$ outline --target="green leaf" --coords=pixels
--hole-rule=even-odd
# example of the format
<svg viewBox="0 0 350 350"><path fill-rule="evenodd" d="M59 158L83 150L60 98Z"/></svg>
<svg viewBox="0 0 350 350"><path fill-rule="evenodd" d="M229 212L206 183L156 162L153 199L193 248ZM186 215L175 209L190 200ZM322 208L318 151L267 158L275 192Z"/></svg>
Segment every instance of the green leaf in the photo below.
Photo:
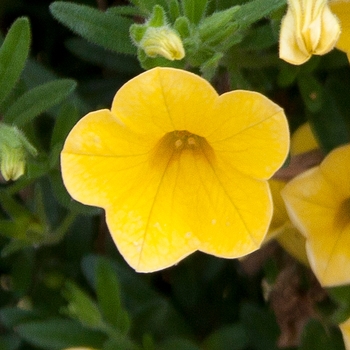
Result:
<svg viewBox="0 0 350 350"><path fill-rule="evenodd" d="M248 337L250 346L256 350L277 350L277 346L276 344L278 335L280 334L279 328L276 322L274 314L266 309L261 308L253 304L247 303L242 306L241 313L241 318Z"/></svg>
<svg viewBox="0 0 350 350"><path fill-rule="evenodd" d="M221 32L226 30L226 29L229 24L234 26L235 29L239 26L233 22L235 15L240 7L236 6L229 9L220 12L216 12L209 17L205 18L201 23L199 27L199 33L200 37L203 42L216 42L219 40L223 40L226 34L222 35Z"/></svg>
<svg viewBox="0 0 350 350"><path fill-rule="evenodd" d="M98 304L103 316L103 319L112 326L120 330L122 334L126 334L129 328L129 321L127 313L123 309L121 304L119 283L118 282L115 271L106 259L100 257L97 262L96 271L96 289Z"/></svg>
<svg viewBox="0 0 350 350"><path fill-rule="evenodd" d="M0 350L15 350L19 349L21 342L21 341L19 337L13 334L8 334L10 335L6 335L0 336Z"/></svg>
<svg viewBox="0 0 350 350"><path fill-rule="evenodd" d="M313 131L322 149L326 154L335 148L350 141L350 137L346 122L336 101L332 95L332 92L325 85L325 90L323 94L323 100L324 98L323 107L316 113L307 112L307 117Z"/></svg>
<svg viewBox="0 0 350 350"><path fill-rule="evenodd" d="M278 9L286 4L286 0L254 0L242 5L235 15L235 19L241 28L245 28L256 22L264 17L268 15L272 12Z"/></svg>
<svg viewBox="0 0 350 350"><path fill-rule="evenodd" d="M63 144L67 136L73 127L77 122L79 120L79 116L77 111L74 105L68 103L63 105L57 118L56 119L54 128L52 133L51 142L51 149L57 145L63 146Z"/></svg>
<svg viewBox="0 0 350 350"><path fill-rule="evenodd" d="M102 327L102 318L99 310L97 306L93 300L83 291L76 285L72 282L67 282L63 291L63 295L68 302L68 312L72 317L76 317L81 322L88 327L97 329Z"/></svg>
<svg viewBox="0 0 350 350"><path fill-rule="evenodd" d="M98 66L104 67L119 73L127 75L134 76L142 72L142 70L136 58L120 54L116 54L115 52L108 51L101 47L91 43L81 38L76 37L70 39L65 42L66 47L74 54L81 59L88 62Z"/></svg>
<svg viewBox="0 0 350 350"><path fill-rule="evenodd" d="M326 329L319 321L312 319L308 323L305 327L302 334L301 340L301 344L298 350L344 350L344 347L341 334L339 329L335 328Z"/></svg>
<svg viewBox="0 0 350 350"><path fill-rule="evenodd" d="M157 350L180 350L178 349L185 350L198 350L205 349L207 350L207 348L203 348L198 346L192 342L186 339L178 338L174 338L170 337L160 344L157 348ZM228 349L228 348L229 347L225 348Z"/></svg>
<svg viewBox="0 0 350 350"><path fill-rule="evenodd" d="M14 327L22 323L30 321L33 321L33 319L37 319L38 317L39 316L35 314L35 312L18 308L19 307L6 307L0 310L0 318L1 322L5 327L10 328Z"/></svg>
<svg viewBox="0 0 350 350"><path fill-rule="evenodd" d="M94 331L90 329L83 328L78 322L66 319L48 319L50 320L30 322L16 326L16 330L20 336L30 343L37 346L53 350L59 350L71 347L83 346L101 348L103 343L107 339L102 333Z"/></svg>
<svg viewBox="0 0 350 350"><path fill-rule="evenodd" d="M327 288L327 292L328 292L331 299L334 300L337 305L337 307L335 311L332 315L331 317L334 322L338 324L339 324L347 320L350 316L350 285L343 285L345 286L340 286L329 288Z"/></svg>
<svg viewBox="0 0 350 350"><path fill-rule="evenodd" d="M319 82L310 74L300 74L297 79L300 92L303 99L304 103L308 110L314 113L320 111L324 104L324 93L323 88Z"/></svg>
<svg viewBox="0 0 350 350"><path fill-rule="evenodd" d="M174 23L175 22L177 18L181 16L180 7L178 0L169 0L168 3L169 15L171 19L172 23Z"/></svg>
<svg viewBox="0 0 350 350"><path fill-rule="evenodd" d="M200 22L204 15L207 6L208 0L183 0L182 3L183 10L184 14L192 23L197 24Z"/></svg>
<svg viewBox="0 0 350 350"><path fill-rule="evenodd" d="M19 78L24 66L29 53L30 44L31 38L29 20L26 18L18 18L11 27L0 49L0 103L4 101L11 91Z"/></svg>
<svg viewBox="0 0 350 350"><path fill-rule="evenodd" d="M249 339L244 327L240 324L233 324L231 325L224 326L211 334L207 337L203 343L203 347L207 350L224 350L229 349L242 350L248 347L249 343Z"/></svg>
<svg viewBox="0 0 350 350"><path fill-rule="evenodd" d="M61 79L40 85L30 90L21 96L5 113L4 120L8 123L12 123L20 127L21 127L43 112L62 101L65 98L71 93L72 93L76 86L76 82L70 79Z"/></svg>
<svg viewBox="0 0 350 350"><path fill-rule="evenodd" d="M74 32L91 42L113 51L126 54L136 54L136 48L131 42L129 35L129 28L133 22L131 19L118 15L112 12L103 12L88 6L71 3L69 2L58 1L50 4L50 10L53 16L63 24L70 28Z"/></svg>

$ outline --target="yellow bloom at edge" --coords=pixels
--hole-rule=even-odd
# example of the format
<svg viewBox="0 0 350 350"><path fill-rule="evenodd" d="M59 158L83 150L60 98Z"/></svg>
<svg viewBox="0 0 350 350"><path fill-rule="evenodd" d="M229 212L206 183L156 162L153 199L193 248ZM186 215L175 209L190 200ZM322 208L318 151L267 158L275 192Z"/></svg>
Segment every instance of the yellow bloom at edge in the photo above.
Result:
<svg viewBox="0 0 350 350"><path fill-rule="evenodd" d="M305 247L306 239L290 221L281 193L287 182L283 180L279 180L272 178L269 182L273 200L274 208L272 219L268 233L265 238L265 241L275 238L278 242L287 252L305 265L309 265ZM317 142L313 134L309 123L305 123L298 128L293 134L291 138L290 149L290 153L292 157L318 148Z"/></svg>
<svg viewBox="0 0 350 350"><path fill-rule="evenodd" d="M310 265L319 281L324 286L334 286L350 283L350 269L344 268L350 264L350 170L350 144L333 150L323 161L320 165L309 170L296 177L286 185L282 193L291 219L296 226L306 237L306 248Z"/></svg>
<svg viewBox="0 0 350 350"><path fill-rule="evenodd" d="M337 42L341 31L339 21L335 15L331 11L328 5L328 0L289 0L287 13L282 20L280 33L279 48L279 54L280 58L292 64L297 65L303 64L313 55L322 55L327 53L333 49Z"/></svg>
<svg viewBox="0 0 350 350"><path fill-rule="evenodd" d="M132 79L118 91L113 101L111 110L105 109L90 113L80 120L68 136L61 155L62 173L65 185L71 195L80 202L104 208L109 229L120 252L128 263L139 272L148 272L163 269L176 263L196 250L226 258L239 257L258 249L265 236L272 214L271 197L267 180L284 163L289 147L289 129L283 110L261 94L248 91L233 91L219 96L208 82L195 74L172 68L154 68Z"/></svg>
<svg viewBox="0 0 350 350"><path fill-rule="evenodd" d="M337 16L340 21L341 25L341 33L338 41L336 45L337 48L347 53L347 54L350 61L350 0L330 0L330 6L333 13Z"/></svg>
<svg viewBox="0 0 350 350"><path fill-rule="evenodd" d="M347 320L339 325L340 329L342 333L343 338L345 347L346 350L350 350L350 319Z"/></svg>

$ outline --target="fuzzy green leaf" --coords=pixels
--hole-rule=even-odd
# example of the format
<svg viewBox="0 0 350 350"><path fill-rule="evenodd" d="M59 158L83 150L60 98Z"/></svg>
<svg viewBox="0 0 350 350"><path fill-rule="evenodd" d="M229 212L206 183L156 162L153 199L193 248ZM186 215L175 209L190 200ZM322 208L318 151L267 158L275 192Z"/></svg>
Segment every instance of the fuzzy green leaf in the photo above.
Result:
<svg viewBox="0 0 350 350"><path fill-rule="evenodd" d="M75 89L76 85L75 81L68 79L61 79L46 83L34 88L21 96L6 112L4 118L5 122L14 124L18 126L23 126L41 113L60 102L70 94Z"/></svg>
<svg viewBox="0 0 350 350"><path fill-rule="evenodd" d="M113 51L126 54L136 54L136 48L133 46L129 37L129 28L133 22L131 19L118 15L114 12L103 12L88 6L66 2L58 1L50 4L50 10L53 16L60 22L68 27L74 32L91 42Z"/></svg>
<svg viewBox="0 0 350 350"><path fill-rule="evenodd" d="M207 7L208 0L183 0L182 3L183 10L184 14L192 23L197 24L198 24L204 15Z"/></svg>
<svg viewBox="0 0 350 350"><path fill-rule="evenodd" d="M254 0L242 5L235 15L235 19L241 28L245 28L256 22L276 10L280 8L286 4L286 0Z"/></svg>
<svg viewBox="0 0 350 350"><path fill-rule="evenodd" d="M8 96L19 78L23 69L28 56L31 38L29 20L26 18L18 18L11 27L0 49L0 104Z"/></svg>

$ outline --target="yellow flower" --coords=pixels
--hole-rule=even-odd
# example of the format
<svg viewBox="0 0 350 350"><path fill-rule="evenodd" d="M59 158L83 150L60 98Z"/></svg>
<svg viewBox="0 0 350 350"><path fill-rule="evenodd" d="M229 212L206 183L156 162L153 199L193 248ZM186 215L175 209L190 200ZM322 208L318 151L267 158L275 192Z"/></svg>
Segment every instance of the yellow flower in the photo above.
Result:
<svg viewBox="0 0 350 350"><path fill-rule="evenodd" d="M61 157L64 183L71 195L80 202L105 208L108 228L120 252L131 266L137 270L145 272L158 270L173 265L196 250L227 258L239 257L259 248L267 230L272 214L271 200L267 180L283 163L288 151L289 141L288 125L283 110L261 94L248 91L234 91L219 96L207 81L192 73L171 68L155 68L140 75L128 82L116 93L111 110L100 110L88 114L73 128L66 141Z"/></svg>
<svg viewBox="0 0 350 350"><path fill-rule="evenodd" d="M340 21L341 25L341 33L338 41L336 46L341 50L347 53L349 60L350 60L350 0L330 0L330 6L333 13L337 16Z"/></svg>
<svg viewBox="0 0 350 350"><path fill-rule="evenodd" d="M328 5L328 0L289 0L287 13L282 20L280 34L280 47L279 52L280 58L292 64L299 65L307 61L313 54L320 55L326 54L333 49L340 35L340 27L338 19L331 11Z"/></svg>
<svg viewBox="0 0 350 350"><path fill-rule="evenodd" d="M339 325L340 329L341 330L346 350L350 350L350 317L349 319Z"/></svg>
<svg viewBox="0 0 350 350"><path fill-rule="evenodd" d="M308 261L305 248L306 239L290 221L281 193L287 182L282 180L272 178L269 182L273 200L274 208L272 220L265 241L275 238L278 242L288 253L301 262L306 265L308 265ZM292 157L317 149L318 145L310 127L310 123L305 123L298 128L293 134L291 138L290 149L290 153Z"/></svg>
<svg viewBox="0 0 350 350"><path fill-rule="evenodd" d="M350 283L350 269L344 268L350 264L350 170L350 145L346 145L332 151L319 166L313 168L301 174L288 183L282 192L290 216L293 222L306 237L306 249L311 267L322 285L332 286Z"/></svg>

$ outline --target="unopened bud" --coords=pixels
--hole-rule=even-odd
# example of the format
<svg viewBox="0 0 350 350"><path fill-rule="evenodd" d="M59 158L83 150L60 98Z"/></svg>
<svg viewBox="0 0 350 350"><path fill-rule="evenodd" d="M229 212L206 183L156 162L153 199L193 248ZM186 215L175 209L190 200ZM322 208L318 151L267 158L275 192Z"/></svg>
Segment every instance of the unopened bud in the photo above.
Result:
<svg viewBox="0 0 350 350"><path fill-rule="evenodd" d="M185 52L182 41L180 37L175 30L172 29L167 26L163 26L161 27L148 27L145 34L140 43L140 47L144 50L147 56L151 57L162 56L171 61L176 60L180 60L185 57Z"/></svg>

